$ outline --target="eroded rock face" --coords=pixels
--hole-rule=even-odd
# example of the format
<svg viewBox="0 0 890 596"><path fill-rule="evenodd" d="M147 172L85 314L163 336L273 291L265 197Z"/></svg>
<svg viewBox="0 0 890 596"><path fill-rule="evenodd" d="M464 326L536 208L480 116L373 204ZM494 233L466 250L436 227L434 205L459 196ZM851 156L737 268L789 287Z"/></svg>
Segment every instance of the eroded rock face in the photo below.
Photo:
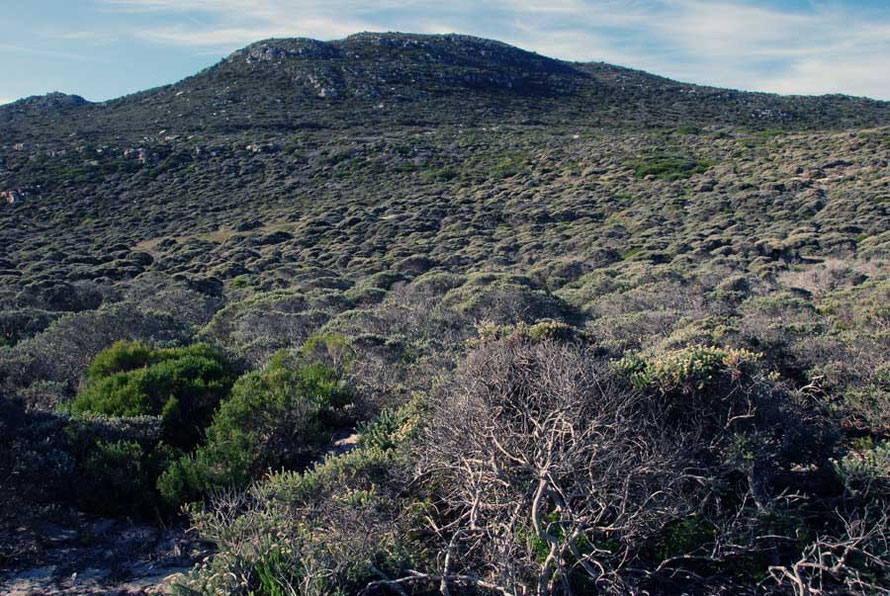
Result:
<svg viewBox="0 0 890 596"><path fill-rule="evenodd" d="M258 42L235 52L226 59L227 62L245 61L249 64L260 62L275 62L290 58L319 59L329 59L341 56L339 50L330 43L311 39L296 38L294 39L275 39Z"/></svg>
<svg viewBox="0 0 890 596"><path fill-rule="evenodd" d="M253 44L230 55L221 66L230 76L247 65L252 73L265 73L264 78L286 77L296 94L302 88L319 98L329 101L353 98L373 99L391 97L418 99L457 90L496 91L524 95L560 95L573 91L584 76L568 64L498 42L463 35L439 35L431 36L388 33L362 33L337 41L327 42L305 39L270 39Z"/></svg>

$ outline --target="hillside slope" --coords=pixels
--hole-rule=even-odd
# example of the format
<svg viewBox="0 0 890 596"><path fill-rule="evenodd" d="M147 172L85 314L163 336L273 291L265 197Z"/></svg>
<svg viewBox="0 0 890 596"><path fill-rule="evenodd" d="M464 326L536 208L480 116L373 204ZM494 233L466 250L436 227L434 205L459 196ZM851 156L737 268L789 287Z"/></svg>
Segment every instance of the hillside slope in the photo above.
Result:
<svg viewBox="0 0 890 596"><path fill-rule="evenodd" d="M190 523L218 552L190 574L180 593L275 593L297 586L305 593L425 593L445 586L454 593L785 594L804 585L825 594L871 594L890 589L887 526L890 508L890 104L860 98L778 96L689 85L608 64L560 62L496 42L469 37L363 33L333 42L293 39L261 41L178 83L98 104L58 93L0 106L0 471L10 497L0 502L0 591L59 593L144 586L206 554L182 533ZM203 501L185 520L182 504Z"/></svg>

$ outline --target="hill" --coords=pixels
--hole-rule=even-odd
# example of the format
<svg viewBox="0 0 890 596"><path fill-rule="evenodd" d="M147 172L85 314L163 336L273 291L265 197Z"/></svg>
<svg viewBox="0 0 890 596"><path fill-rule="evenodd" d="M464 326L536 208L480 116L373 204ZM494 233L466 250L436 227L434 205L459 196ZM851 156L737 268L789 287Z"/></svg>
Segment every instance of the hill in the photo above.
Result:
<svg viewBox="0 0 890 596"><path fill-rule="evenodd" d="M180 82L97 105L60 95L22 101L0 108L5 140L57 139L73 132L93 141L123 139L132 142L163 129L170 134L223 133L376 127L542 123L581 126L644 126L729 124L764 127L835 128L883 124L888 120L887 103L843 96L789 97L711 88L679 83L637 71L599 63L569 63L548 58L493 41L458 35L431 36L363 33L333 43L304 39L275 39L258 42L236 52L218 64Z"/></svg>
<svg viewBox="0 0 890 596"><path fill-rule="evenodd" d="M364 32L335 42L281 38L257 42L184 81L99 104L59 93L0 106L0 462L11 491L0 511L0 590L86 590L159 581L152 560L171 573L205 554L181 534L184 523L193 524L218 553L177 588L183 593L280 593L289 586L306 593L418 593L441 586L476 593L786 593L796 585L838 594L886 591L890 557L884 528L890 512L890 396L886 299L890 290L890 103L843 96L793 97L694 86L609 64L561 62L487 39ZM205 503L186 520L178 507L189 501ZM127 537L138 531L154 538L138 544Z"/></svg>

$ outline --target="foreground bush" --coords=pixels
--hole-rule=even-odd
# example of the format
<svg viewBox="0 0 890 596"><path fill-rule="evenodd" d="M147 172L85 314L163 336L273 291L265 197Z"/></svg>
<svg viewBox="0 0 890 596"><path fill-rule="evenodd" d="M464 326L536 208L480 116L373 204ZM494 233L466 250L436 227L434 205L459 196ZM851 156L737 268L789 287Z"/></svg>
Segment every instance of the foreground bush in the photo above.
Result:
<svg viewBox="0 0 890 596"><path fill-rule="evenodd" d="M270 469L304 467L318 446L329 440L333 426L343 423L344 411L351 401L351 395L337 370L319 361L307 363L285 352L280 352L264 370L245 374L234 384L231 394L220 406L207 430L207 442L192 456L181 459L158 480L161 493L170 503L179 503L199 496L212 488L228 486L242 486Z"/></svg>
<svg viewBox="0 0 890 596"><path fill-rule="evenodd" d="M202 439L204 430L220 401L227 395L235 379L234 372L220 353L206 344L195 344L186 348L154 349L140 342L118 342L97 356L87 373L88 380L85 389L71 402L74 413L91 413L109 416L162 416L164 423L166 440L175 447L190 450Z"/></svg>
<svg viewBox="0 0 890 596"><path fill-rule="evenodd" d="M419 450L425 481L436 486L437 508L456 520L453 527L439 534L441 552L451 552L451 567L440 571L457 587L469 577L478 577L477 587L493 584L510 593L553 593L570 586L579 591L620 590L624 583L618 570L633 556L634 542L657 531L660 521L680 515L686 506L675 496L679 487L669 438L662 435L655 420L634 414L643 407L639 394L623 384L587 346L514 334L504 340L485 343L467 357L454 382L433 411L430 431Z"/></svg>
<svg viewBox="0 0 890 596"><path fill-rule="evenodd" d="M216 557L197 568L174 589L177 594L192 596L210 593L247 594L356 594L382 577L397 576L409 568L422 568L430 564L411 522L423 513L423 504L412 500L405 484L410 475L411 460L407 440L415 435L419 421L418 403L411 404L376 420L364 428L360 447L347 453L329 456L304 472L283 471L272 474L244 491L217 493L207 507L190 507L190 516L196 530L219 549ZM385 593L378 588L369 593Z"/></svg>

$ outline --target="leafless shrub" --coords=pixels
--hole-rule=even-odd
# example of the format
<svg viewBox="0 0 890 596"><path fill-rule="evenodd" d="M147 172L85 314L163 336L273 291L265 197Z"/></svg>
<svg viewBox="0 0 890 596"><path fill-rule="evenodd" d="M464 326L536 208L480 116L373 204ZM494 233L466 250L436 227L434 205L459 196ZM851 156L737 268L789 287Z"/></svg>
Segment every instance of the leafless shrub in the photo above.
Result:
<svg viewBox="0 0 890 596"><path fill-rule="evenodd" d="M438 515L427 518L433 532L442 542L440 583L460 585L461 578L476 577L509 593L572 593L572 583L582 576L591 588L618 593L624 589L620 571L634 559L629 545L648 534L660 519L677 514L671 494L678 480L655 421L640 415L640 396L621 387L583 347L543 341L508 340L485 344L471 354L434 414L431 428L419 451L421 477L439 487Z"/></svg>
<svg viewBox="0 0 890 596"><path fill-rule="evenodd" d="M796 596L811 596L827 594L869 595L890 594L890 589L880 580L890 574L890 507L875 504L846 514L836 513L843 529L839 536L820 536L806 547L800 559L788 565L770 567L770 578L781 586L789 586Z"/></svg>

